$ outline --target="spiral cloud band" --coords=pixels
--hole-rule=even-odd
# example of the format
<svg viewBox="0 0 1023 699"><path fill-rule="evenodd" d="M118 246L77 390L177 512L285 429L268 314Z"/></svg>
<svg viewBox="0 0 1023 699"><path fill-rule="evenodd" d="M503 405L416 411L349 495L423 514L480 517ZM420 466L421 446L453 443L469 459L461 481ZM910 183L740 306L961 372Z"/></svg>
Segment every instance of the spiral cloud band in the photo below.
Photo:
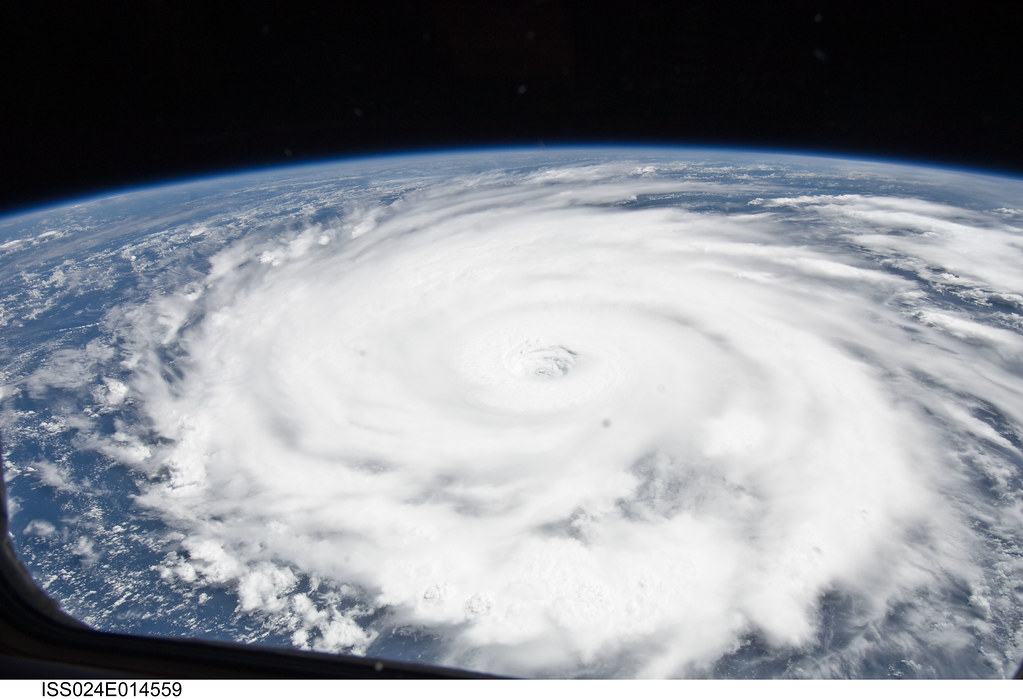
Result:
<svg viewBox="0 0 1023 699"><path fill-rule="evenodd" d="M526 676L1004 675L1013 671L1021 653L1020 531L1023 404L1023 243L1019 210L951 199L969 180L893 166L728 164L628 153L607 160L576 154L510 168L468 158L469 171L381 169L358 186L322 169L297 194L276 184L231 217L167 224L147 237L116 242L118 260L132 259L132 292L103 314L101 334L85 350L55 349L21 379L8 376L9 393L86 395L93 412L62 417L79 447L102 455L107 468L127 466L138 489L130 507L163 524L138 540L161 554L153 587L203 603L224 590L252 638L279 638L300 648L385 655ZM36 485L59 482L83 498L90 486L69 461L35 462ZM23 538L55 541L59 526L38 517ZM86 546L101 561L103 542L95 535L65 546Z"/></svg>

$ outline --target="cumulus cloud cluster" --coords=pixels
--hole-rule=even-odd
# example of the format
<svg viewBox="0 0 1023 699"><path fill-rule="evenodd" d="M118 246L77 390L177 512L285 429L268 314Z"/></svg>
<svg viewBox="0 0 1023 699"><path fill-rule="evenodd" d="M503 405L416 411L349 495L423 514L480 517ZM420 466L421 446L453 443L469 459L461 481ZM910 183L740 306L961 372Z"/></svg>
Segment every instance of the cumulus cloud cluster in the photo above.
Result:
<svg viewBox="0 0 1023 699"><path fill-rule="evenodd" d="M1010 581L1019 568L1023 337L1023 236L1001 213L901 194L842 193L815 181L778 191L777 173L731 167L694 177L633 161L481 172L433 179L393 197L360 197L354 191L337 219L227 238L201 270L107 315L122 375L93 379L92 399L107 411L136 411L90 444L141 474L137 506L157 514L176 535L160 573L175 584L232 589L238 612L277 620L298 647L360 653L383 649L397 633L422 636L420 658L481 670L532 676L698 676L741 673L840 675L900 662L924 675L1004 673L1019 648L1021 597ZM25 386L61 385L93 353L59 355ZM68 488L66 472L40 463L42 483ZM1000 646L977 650L977 638L997 638ZM216 241L212 224L194 235Z"/></svg>

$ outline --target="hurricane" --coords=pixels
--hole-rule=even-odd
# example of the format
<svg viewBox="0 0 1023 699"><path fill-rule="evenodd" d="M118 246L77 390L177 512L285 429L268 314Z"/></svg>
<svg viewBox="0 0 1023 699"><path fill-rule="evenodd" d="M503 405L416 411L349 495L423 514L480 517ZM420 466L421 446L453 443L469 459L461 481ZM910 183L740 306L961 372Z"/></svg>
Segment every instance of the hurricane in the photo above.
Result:
<svg viewBox="0 0 1023 699"><path fill-rule="evenodd" d="M757 154L587 149L438 155L342 162L127 193L0 221L0 401L15 544L44 587L71 613L97 628L229 639L322 651L403 659L525 677L970 677L1011 675L1023 654L1023 186L1016 180L889 164Z"/></svg>

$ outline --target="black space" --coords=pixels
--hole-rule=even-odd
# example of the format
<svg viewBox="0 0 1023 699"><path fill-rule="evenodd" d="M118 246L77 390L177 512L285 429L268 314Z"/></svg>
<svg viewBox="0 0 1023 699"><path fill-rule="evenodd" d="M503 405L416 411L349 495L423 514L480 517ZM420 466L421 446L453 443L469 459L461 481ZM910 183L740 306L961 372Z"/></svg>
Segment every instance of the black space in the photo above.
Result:
<svg viewBox="0 0 1023 699"><path fill-rule="evenodd" d="M120 3L6 3L0 11L0 209L7 210L157 180L253 166L411 149L565 143L735 145L901 159L1023 174L1023 42L1020 4L916 2L614 2L442 0L312 3L136 1Z"/></svg>

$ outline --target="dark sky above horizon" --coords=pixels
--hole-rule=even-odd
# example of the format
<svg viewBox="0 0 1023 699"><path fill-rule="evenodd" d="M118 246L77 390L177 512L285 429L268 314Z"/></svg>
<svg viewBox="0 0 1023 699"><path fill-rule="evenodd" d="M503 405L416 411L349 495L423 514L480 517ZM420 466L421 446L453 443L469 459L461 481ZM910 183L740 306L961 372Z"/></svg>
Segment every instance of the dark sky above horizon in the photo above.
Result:
<svg viewBox="0 0 1023 699"><path fill-rule="evenodd" d="M981 3L870 3L626 2L608 8L582 2L431 0L399 2L184 4L149 0L98 10L90 4L54 3L0 10L0 80L5 100L0 115L0 210L151 181L270 164L409 149L572 142L730 145L843 153L871 158L894 158L1023 173L1023 90L1020 10Z"/></svg>

